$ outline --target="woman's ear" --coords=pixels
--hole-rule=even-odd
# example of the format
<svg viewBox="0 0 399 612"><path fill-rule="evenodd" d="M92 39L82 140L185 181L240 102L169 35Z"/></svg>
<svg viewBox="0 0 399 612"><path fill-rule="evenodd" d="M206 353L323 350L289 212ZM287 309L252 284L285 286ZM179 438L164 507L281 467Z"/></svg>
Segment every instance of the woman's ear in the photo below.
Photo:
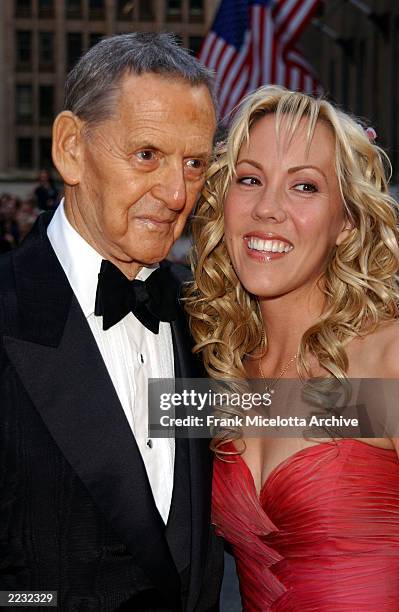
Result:
<svg viewBox="0 0 399 612"><path fill-rule="evenodd" d="M66 184L71 186L76 185L80 182L83 161L82 150L82 129L83 123L76 115L69 111L62 111L56 118L53 125L52 154L54 164Z"/></svg>
<svg viewBox="0 0 399 612"><path fill-rule="evenodd" d="M338 246L349 236L351 232L354 228L353 224L347 219L346 219L341 230L336 239L336 246Z"/></svg>

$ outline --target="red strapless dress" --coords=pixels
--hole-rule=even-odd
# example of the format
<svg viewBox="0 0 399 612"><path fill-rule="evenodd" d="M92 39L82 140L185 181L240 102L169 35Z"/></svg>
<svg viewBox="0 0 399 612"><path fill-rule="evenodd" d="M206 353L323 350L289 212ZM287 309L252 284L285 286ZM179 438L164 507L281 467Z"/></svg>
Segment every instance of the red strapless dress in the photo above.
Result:
<svg viewBox="0 0 399 612"><path fill-rule="evenodd" d="M236 455L229 464L216 458L214 470L213 497L213 521L219 534L230 543L236 560L244 612L344 612L399 612L399 462L395 451L373 447L359 441L347 439L318 444L299 451L277 466L267 479L258 497L250 470L242 458Z"/></svg>

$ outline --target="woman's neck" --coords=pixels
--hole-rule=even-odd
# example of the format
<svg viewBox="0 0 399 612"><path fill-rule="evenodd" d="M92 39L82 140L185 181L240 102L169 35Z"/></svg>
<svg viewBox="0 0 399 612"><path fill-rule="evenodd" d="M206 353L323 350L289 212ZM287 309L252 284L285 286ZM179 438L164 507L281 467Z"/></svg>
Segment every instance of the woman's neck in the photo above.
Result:
<svg viewBox="0 0 399 612"><path fill-rule="evenodd" d="M322 312L324 299L323 295L319 289L310 290L306 289L274 298L260 298L260 305L267 345L267 359L269 366L273 369L297 353L302 336L319 319Z"/></svg>

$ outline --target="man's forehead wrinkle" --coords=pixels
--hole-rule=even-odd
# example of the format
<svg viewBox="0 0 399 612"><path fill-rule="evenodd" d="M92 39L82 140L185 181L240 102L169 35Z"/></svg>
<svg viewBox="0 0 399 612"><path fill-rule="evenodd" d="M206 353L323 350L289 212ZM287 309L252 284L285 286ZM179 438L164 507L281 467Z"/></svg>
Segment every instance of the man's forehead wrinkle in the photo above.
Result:
<svg viewBox="0 0 399 612"><path fill-rule="evenodd" d="M158 126L151 123L143 122L137 122L131 131L125 129L125 136L124 141L128 147L144 146L153 147L161 146L168 148L175 147L179 142L175 139L172 140L170 130L165 129L163 125ZM181 138L178 148L183 150L194 149L193 153L204 154L211 154L211 142L207 135L202 132L196 134L194 131L187 136Z"/></svg>
<svg viewBox="0 0 399 612"><path fill-rule="evenodd" d="M176 107L182 103L184 113L192 119L205 115L210 115L210 122L214 119L209 108L203 108L203 104L194 100L187 100L187 92L181 90L181 93L167 96L162 96L159 100L153 97L135 98L131 96L121 97L116 109L117 116L125 120L131 116L147 118L149 120L157 120L158 117L162 121L166 120L175 122L179 120L179 114L176 113Z"/></svg>
<svg viewBox="0 0 399 612"><path fill-rule="evenodd" d="M161 104L156 107L145 105L136 105L121 109L116 118L121 122L130 124L134 122L135 125L159 123L164 125L178 125L180 117L176 112L176 108L172 105L165 106L165 104ZM195 121L198 117L198 110L194 107L190 115L190 120Z"/></svg>

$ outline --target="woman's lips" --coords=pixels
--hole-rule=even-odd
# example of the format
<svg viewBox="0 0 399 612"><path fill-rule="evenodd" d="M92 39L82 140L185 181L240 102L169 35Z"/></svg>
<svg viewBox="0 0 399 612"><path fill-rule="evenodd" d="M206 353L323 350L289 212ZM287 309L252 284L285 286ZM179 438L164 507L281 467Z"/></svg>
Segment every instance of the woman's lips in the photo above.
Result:
<svg viewBox="0 0 399 612"><path fill-rule="evenodd" d="M294 245L286 238L276 234L255 232L244 235L244 242L247 254L252 258L259 261L269 261L283 258L294 249Z"/></svg>

